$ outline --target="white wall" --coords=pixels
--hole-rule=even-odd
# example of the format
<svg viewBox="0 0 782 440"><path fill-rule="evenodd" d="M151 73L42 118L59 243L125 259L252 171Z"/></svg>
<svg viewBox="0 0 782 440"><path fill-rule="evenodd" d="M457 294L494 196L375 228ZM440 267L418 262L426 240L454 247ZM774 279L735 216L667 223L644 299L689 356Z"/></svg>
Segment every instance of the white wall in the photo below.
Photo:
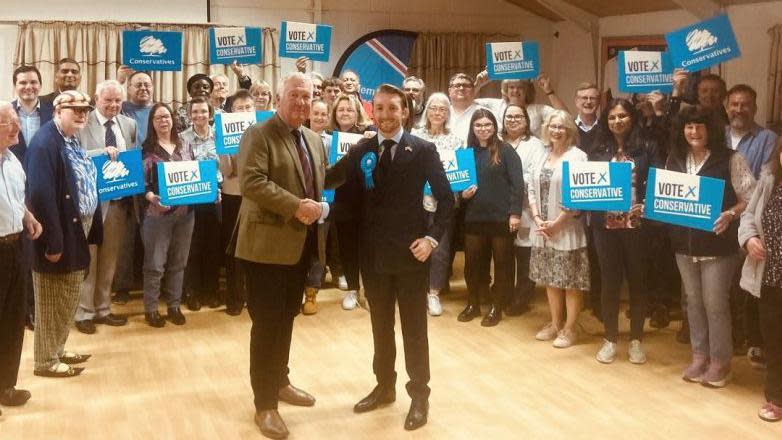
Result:
<svg viewBox="0 0 782 440"><path fill-rule="evenodd" d="M782 23L782 0L755 4L729 6L726 11L729 16L743 56L723 64L723 73L728 86L744 82L758 91L758 122L764 124L766 116L766 109L768 62L770 47L770 40L767 30L776 24ZM588 41L588 35L569 23L559 23L554 26L561 36L554 42L554 56L557 67L555 74L563 97L570 106L578 82L588 79L593 79L589 68L593 65L591 48ZM659 35L698 21L696 17L683 10L600 18L600 37L638 36L643 35Z"/></svg>

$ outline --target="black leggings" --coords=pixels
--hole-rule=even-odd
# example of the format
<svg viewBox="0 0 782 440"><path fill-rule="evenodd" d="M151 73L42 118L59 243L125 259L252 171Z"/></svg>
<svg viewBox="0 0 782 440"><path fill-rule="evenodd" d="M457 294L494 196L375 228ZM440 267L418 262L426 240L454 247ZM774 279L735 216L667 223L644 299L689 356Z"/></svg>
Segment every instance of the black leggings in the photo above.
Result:
<svg viewBox="0 0 782 440"><path fill-rule="evenodd" d="M492 291L492 302L495 306L499 306L511 297L514 285L514 267L515 261L513 239L511 235L499 236L488 236L473 234L465 234L464 240L465 254L465 277L469 295L470 304L479 305L481 296L488 290L491 279L489 275L492 258L494 262L494 287Z"/></svg>

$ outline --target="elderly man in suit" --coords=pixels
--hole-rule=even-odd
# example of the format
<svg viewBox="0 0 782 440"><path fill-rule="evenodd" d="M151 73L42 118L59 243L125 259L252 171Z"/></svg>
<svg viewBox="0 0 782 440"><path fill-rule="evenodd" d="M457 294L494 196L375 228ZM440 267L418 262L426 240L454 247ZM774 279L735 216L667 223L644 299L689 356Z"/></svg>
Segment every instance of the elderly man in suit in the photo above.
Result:
<svg viewBox="0 0 782 440"><path fill-rule="evenodd" d="M288 367L293 321L301 308L306 273L314 258L325 261L325 232L321 221L328 213L328 205L315 201L321 199L326 162L321 137L302 125L309 117L313 85L309 78L299 72L288 75L283 81L277 97L278 102L276 115L264 123L250 127L243 135L239 147L238 170L242 199L237 222L229 249L244 264L247 277L247 304L252 323L250 347L250 372L256 410L255 421L264 435L270 438L287 438L288 430L277 410L278 401L301 406L312 406L316 401L311 395L292 386L288 378Z"/></svg>
<svg viewBox="0 0 782 440"><path fill-rule="evenodd" d="M408 430L415 430L427 422L430 371L429 367L426 300L428 291L429 257L450 222L453 213L454 199L435 145L405 132L403 128L411 113L404 93L396 87L384 84L377 89L373 101L373 112L378 128L377 136L359 141L327 174L327 185L338 184L350 179L358 179L362 191L360 200L352 200L352 209L361 212L361 226L359 247L361 271L370 308L374 345L373 368L378 384L369 395L355 405L354 411L361 414L395 400L396 373L394 368L396 352L394 331L395 309L398 302L403 339L406 367L410 380L406 387L412 401L404 426ZM427 213L423 208L423 189L427 181L438 205L432 225L427 224Z"/></svg>
<svg viewBox="0 0 782 440"><path fill-rule="evenodd" d="M131 215L138 215L132 196L102 203L104 238L102 245L90 245L90 265L88 274L82 285L80 301L75 316L76 326L79 331L86 334L92 334L96 332L95 324L104 324L112 326L121 326L127 324L127 318L111 314L111 288L117 261L126 227L131 221ZM137 130L136 121L119 113L125 96L124 88L116 80L106 80L97 85L95 94L96 108L89 114L86 125L78 134L79 142L90 157L106 154L115 161L119 152L137 148L136 136Z"/></svg>

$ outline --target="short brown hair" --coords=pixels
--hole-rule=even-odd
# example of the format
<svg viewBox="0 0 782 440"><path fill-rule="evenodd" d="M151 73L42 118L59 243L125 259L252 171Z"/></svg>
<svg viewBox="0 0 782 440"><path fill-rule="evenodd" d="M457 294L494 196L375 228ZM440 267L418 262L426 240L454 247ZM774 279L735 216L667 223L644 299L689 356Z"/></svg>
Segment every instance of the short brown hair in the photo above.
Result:
<svg viewBox="0 0 782 440"><path fill-rule="evenodd" d="M576 87L576 93L581 92L579 91L594 89L598 90L598 92L600 91L598 86L593 82L580 82Z"/></svg>
<svg viewBox="0 0 782 440"><path fill-rule="evenodd" d="M402 90L397 87L390 84L384 83L377 88L374 96L377 96L377 94L388 94L395 95L399 97L402 104L402 109L409 109L407 96Z"/></svg>
<svg viewBox="0 0 782 440"><path fill-rule="evenodd" d="M742 93L747 94L751 98L754 103L757 99L757 92L750 86L746 84L737 84L732 87L727 93L727 98L734 94L738 93Z"/></svg>

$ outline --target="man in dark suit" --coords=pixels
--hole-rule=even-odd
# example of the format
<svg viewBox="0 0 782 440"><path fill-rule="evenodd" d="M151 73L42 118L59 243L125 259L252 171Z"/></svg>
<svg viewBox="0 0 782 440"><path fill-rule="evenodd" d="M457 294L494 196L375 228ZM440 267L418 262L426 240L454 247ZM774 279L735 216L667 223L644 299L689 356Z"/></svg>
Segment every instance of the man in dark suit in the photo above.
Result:
<svg viewBox="0 0 782 440"><path fill-rule="evenodd" d="M406 367L410 380L406 387L413 401L405 422L405 429L412 430L423 426L427 421L430 372L429 368L426 297L428 289L429 257L449 223L453 212L454 199L435 145L404 132L403 126L410 114L407 100L402 90L390 85L381 85L373 99L373 112L379 132L374 138L361 140L328 173L327 185L339 184L349 179L360 179L361 200L352 200L352 208L361 212L360 251L361 271L370 308L374 345L373 368L378 384L368 396L355 405L354 411L360 414L395 400L396 373L394 369L396 352L394 332L395 306L398 301L403 337ZM427 216L423 206L423 189L427 181L438 203L433 226L427 226Z"/></svg>
<svg viewBox="0 0 782 440"><path fill-rule="evenodd" d="M65 91L78 89L81 81L81 75L80 66L73 58L61 58L57 64L57 69L55 73L54 86L54 91L41 97L41 101L46 104L51 105L56 97Z"/></svg>
<svg viewBox="0 0 782 440"><path fill-rule="evenodd" d="M288 364L294 318L301 308L306 272L315 258L325 261L325 231L321 222L328 213L328 205L319 202L323 188L326 160L320 136L302 125L309 117L313 83L301 73L292 73L284 79L279 93L276 115L264 123L251 126L241 138L238 157L238 170L242 199L237 222L228 251L243 262L247 278L247 306L252 322L250 349L250 372L256 410L255 421L264 435L270 438L287 438L288 430L277 410L278 401L300 406L312 406L316 402L313 396L290 385Z"/></svg>

